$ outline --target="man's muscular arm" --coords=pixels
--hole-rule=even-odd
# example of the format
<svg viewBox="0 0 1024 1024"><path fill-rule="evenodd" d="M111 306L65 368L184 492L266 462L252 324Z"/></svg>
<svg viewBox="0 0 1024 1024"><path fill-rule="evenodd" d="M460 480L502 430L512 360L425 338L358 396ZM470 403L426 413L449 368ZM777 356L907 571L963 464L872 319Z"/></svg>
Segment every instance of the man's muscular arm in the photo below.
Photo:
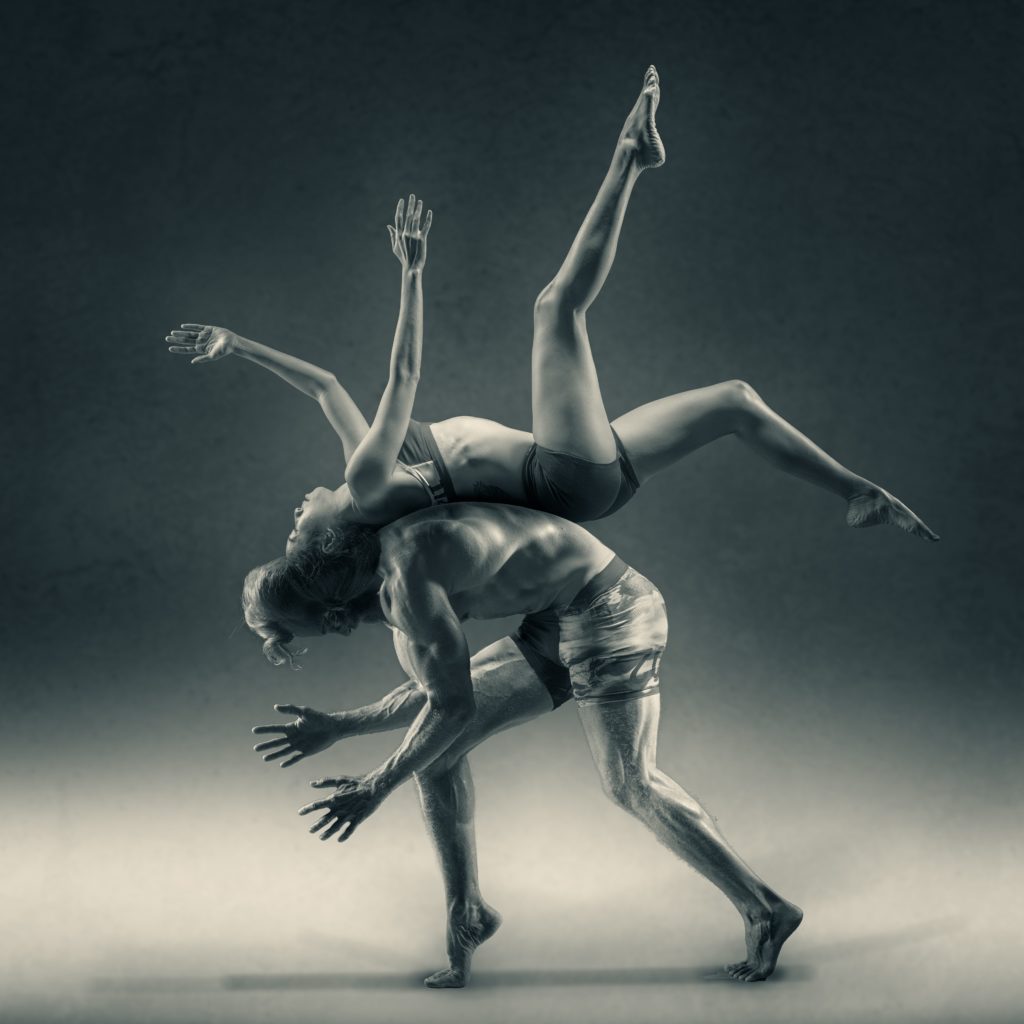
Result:
<svg viewBox="0 0 1024 1024"><path fill-rule="evenodd" d="M328 714L304 705L276 704L274 709L282 713L297 716L295 722L256 726L251 730L255 734L280 734L271 739L256 744L254 750L263 753L263 760L269 762L280 760L280 767L287 767L326 749L335 742L350 737L409 727L426 703L425 693L416 682L408 680L376 702L356 709Z"/></svg>
<svg viewBox="0 0 1024 1024"><path fill-rule="evenodd" d="M407 733L401 745L382 765L361 779L347 778L326 779L312 784L319 788L336 787L336 793L326 800L314 802L301 809L301 815L320 809L326 812L310 830L326 840L348 825L338 841L346 840L395 788L439 757L459 737L475 712L468 645L444 587L432 577L427 565L407 565L385 582L382 600L388 620L407 638L406 651L414 673L426 695L426 704Z"/></svg>

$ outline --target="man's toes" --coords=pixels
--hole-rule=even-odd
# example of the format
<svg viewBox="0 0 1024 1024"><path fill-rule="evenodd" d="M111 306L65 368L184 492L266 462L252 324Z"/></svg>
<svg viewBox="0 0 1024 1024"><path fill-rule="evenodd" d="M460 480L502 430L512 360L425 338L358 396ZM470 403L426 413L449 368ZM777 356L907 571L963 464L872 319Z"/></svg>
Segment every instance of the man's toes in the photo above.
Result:
<svg viewBox="0 0 1024 1024"><path fill-rule="evenodd" d="M449 969L440 971L424 979L424 983L427 987L436 988L449 988L464 987L465 983L465 979L461 972L457 972Z"/></svg>

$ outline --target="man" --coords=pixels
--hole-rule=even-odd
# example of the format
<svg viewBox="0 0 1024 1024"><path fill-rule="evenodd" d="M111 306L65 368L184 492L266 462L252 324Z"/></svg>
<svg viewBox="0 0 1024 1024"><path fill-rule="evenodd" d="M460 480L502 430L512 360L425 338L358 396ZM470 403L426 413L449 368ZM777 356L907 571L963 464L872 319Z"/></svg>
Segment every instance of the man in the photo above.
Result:
<svg viewBox="0 0 1024 1024"><path fill-rule="evenodd" d="M283 623L293 633L350 632L360 622L384 620L393 629L398 658L415 684L401 687L380 706L337 719L286 704L280 708L300 716L281 738L256 746L292 763L330 742L333 722L365 722L368 731L413 719L402 744L381 766L361 778L328 778L313 784L336 792L306 806L299 813L324 812L310 831L344 840L405 780L416 777L427 822L440 858L448 899L448 969L426 979L433 988L465 985L474 949L497 929L501 918L482 900L476 879L471 780L465 754L484 738L574 697L606 794L650 828L657 838L721 889L744 918L748 958L727 968L736 980L761 981L774 970L782 945L800 923L803 913L764 884L728 845L703 807L656 766L660 660L668 634L664 603L658 590L580 526L534 510L492 504L456 503L418 512L380 530L347 526L345 538L327 529L318 562L298 580L250 575L246 585L246 618ZM475 678L460 620L524 614L517 637L494 644L477 659Z"/></svg>

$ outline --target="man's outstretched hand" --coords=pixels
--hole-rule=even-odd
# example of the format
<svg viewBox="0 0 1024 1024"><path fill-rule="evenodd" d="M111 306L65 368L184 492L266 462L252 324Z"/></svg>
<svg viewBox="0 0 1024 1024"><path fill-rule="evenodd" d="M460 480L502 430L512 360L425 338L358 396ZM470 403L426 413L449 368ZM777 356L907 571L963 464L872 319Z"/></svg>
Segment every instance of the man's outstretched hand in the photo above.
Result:
<svg viewBox="0 0 1024 1024"><path fill-rule="evenodd" d="M345 827L344 833L338 835L338 841L343 842L350 838L360 823L372 814L383 801L385 794L371 786L365 778L341 776L313 781L310 785L316 788L333 788L337 791L329 798L311 803L300 809L299 814L303 815L322 810L327 811L310 829L311 833L320 832L319 838L326 841Z"/></svg>
<svg viewBox="0 0 1024 1024"><path fill-rule="evenodd" d="M255 734L281 733L275 738L258 743L253 747L256 752L267 751L263 756L263 760L269 762L286 757L279 765L285 767L296 764L304 758L320 752L345 735L345 730L340 719L307 706L287 704L275 704L274 709L282 713L297 716L295 721L287 724L255 726L251 731Z"/></svg>

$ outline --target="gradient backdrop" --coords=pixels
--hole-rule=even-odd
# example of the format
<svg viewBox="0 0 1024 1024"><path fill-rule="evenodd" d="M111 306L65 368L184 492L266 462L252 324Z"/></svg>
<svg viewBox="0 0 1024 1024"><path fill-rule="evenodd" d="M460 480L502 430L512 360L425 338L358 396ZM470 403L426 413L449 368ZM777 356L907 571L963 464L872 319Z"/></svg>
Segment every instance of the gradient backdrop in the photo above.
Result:
<svg viewBox="0 0 1024 1024"><path fill-rule="evenodd" d="M606 3L108 2L22 4L4 13L4 482L2 873L2 1014L24 1020L166 1021L997 1020L1011 1018L1020 999L1021 615L1021 275L1024 9L1000 2ZM662 765L702 799L754 869L808 912L778 980L758 987L703 982L701 971L741 954L740 924L727 901L603 798L572 706L494 740L475 755L483 887L507 925L478 958L478 985L463 993L425 993L416 979L442 962L442 891L409 786L342 847L315 842L295 814L311 776L372 768L399 736L355 740L288 772L262 765L248 727L274 718L274 700L338 709L372 700L401 679L384 631L314 643L299 675L271 668L241 624L238 595L245 570L281 550L294 503L311 484L340 482L338 445L313 403L241 360L194 368L166 353L162 335L184 320L223 324L332 368L369 412L384 385L399 278L384 230L398 197L414 189L434 209L420 419L470 412L528 427L531 304L573 238L650 61L660 67L667 166L640 179L611 277L589 320L611 414L664 394L738 376L845 463L891 488L944 536L930 546L891 530L848 531L836 498L776 472L730 438L698 453L594 531L663 588L672 623L663 684ZM506 628L494 622L469 628L480 645Z"/></svg>

